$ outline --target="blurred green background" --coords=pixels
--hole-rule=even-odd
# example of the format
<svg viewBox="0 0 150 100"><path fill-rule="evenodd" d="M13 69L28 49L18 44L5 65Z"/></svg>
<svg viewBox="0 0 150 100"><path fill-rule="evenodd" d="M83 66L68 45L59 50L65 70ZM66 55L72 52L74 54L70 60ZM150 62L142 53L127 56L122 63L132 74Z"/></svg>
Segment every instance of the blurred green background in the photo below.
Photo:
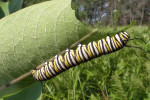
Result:
<svg viewBox="0 0 150 100"><path fill-rule="evenodd" d="M41 95L40 100L52 100L52 99L56 100L60 99L65 100L108 100L108 98L111 100L150 100L150 54L144 52L138 49L132 48L124 48L117 52L107 55L100 57L71 69L48 81L44 83L43 87L43 91ZM99 29L98 33L94 34L91 38L84 41L83 43L88 43L89 41L96 40L106 37L107 33L120 30L131 23L133 20L137 20L137 24L126 31L131 35L131 38L140 38L147 42L145 44L139 40L129 41L128 45L137 46L142 48L147 51L150 51L150 0L90 0L72 0L72 8L75 9L77 18L88 27L92 29L97 28ZM24 0L20 9L42 2L49 0ZM1 18L5 16L5 13L1 13ZM3 0L3 2L8 2L8 0Z"/></svg>

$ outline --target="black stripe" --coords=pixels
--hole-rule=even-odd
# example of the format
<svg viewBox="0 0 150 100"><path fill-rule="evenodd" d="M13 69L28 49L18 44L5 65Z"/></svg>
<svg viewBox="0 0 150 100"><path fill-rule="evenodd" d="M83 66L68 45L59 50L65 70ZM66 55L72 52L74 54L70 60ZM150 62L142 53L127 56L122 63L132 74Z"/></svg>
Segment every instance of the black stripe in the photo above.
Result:
<svg viewBox="0 0 150 100"><path fill-rule="evenodd" d="M82 44L80 48L82 56L84 60L85 63L87 61L82 51Z"/></svg>
<svg viewBox="0 0 150 100"><path fill-rule="evenodd" d="M115 51L117 51L117 47L116 46L117 44L112 38L114 44L116 48ZM114 39L116 40L115 36ZM116 45L115 44L116 43Z"/></svg>
<svg viewBox="0 0 150 100"><path fill-rule="evenodd" d="M69 52L70 57L69 55L70 59L71 59L71 55L74 60L76 64L75 65L73 61L72 60L73 67L77 65L78 64L75 57L73 56L71 52ZM73 52L74 54L74 51Z"/></svg>
<svg viewBox="0 0 150 100"><path fill-rule="evenodd" d="M65 60L64 56L63 55L62 58L64 62L64 63L62 62L64 65L67 71L68 68L69 69L65 64Z"/></svg>
<svg viewBox="0 0 150 100"><path fill-rule="evenodd" d="M82 47L84 51L88 57L88 60L87 60L85 56L83 57L85 57L85 61L88 61L90 59L89 55L88 54L84 49L84 47L87 51L87 46L86 45L82 46ZM82 50L82 52L83 52L83 51Z"/></svg>
<svg viewBox="0 0 150 100"><path fill-rule="evenodd" d="M97 57L94 47L93 47L93 41L91 42L91 46L95 55L92 56ZM96 55L96 56L95 56Z"/></svg>
<svg viewBox="0 0 150 100"><path fill-rule="evenodd" d="M118 45L118 49L117 47L116 51L122 48L120 47L119 46L116 42L116 45ZM119 42L119 45L120 43L114 35L115 40L118 42Z"/></svg>
<svg viewBox="0 0 150 100"><path fill-rule="evenodd" d="M105 40L106 44L105 47L107 44L108 48L106 46L108 53L108 54L112 52L110 48L106 39ZM110 51L108 49L109 47Z"/></svg>
<svg viewBox="0 0 150 100"><path fill-rule="evenodd" d="M76 51L73 51L75 55L75 57L74 57L77 64L77 65L81 64L77 61L76 57L77 55L76 56Z"/></svg>
<svg viewBox="0 0 150 100"><path fill-rule="evenodd" d="M42 70L41 72L42 68L41 67L40 71L42 79L43 80L45 81L45 79L43 75L42 74Z"/></svg>
<svg viewBox="0 0 150 100"><path fill-rule="evenodd" d="M91 59L88 53L86 52L88 56L88 59L91 60ZM88 50L88 46L85 45L86 50Z"/></svg>
<svg viewBox="0 0 150 100"><path fill-rule="evenodd" d="M60 66L58 58L59 56L57 54L57 58L54 59L57 59L57 64L56 65L61 72L63 70L64 71L62 67L61 69L61 64ZM57 65L58 63L58 67ZM56 63L56 60L55 61Z"/></svg>
<svg viewBox="0 0 150 100"><path fill-rule="evenodd" d="M103 51L104 56L106 53L104 49L103 40L101 40L102 47Z"/></svg>
<svg viewBox="0 0 150 100"><path fill-rule="evenodd" d="M117 33L119 37L121 44L121 46L123 46L122 39L118 33Z"/></svg>
<svg viewBox="0 0 150 100"><path fill-rule="evenodd" d="M75 65L72 60L70 54L71 56L70 50L70 48L68 54L69 54L69 58L73 66L75 66Z"/></svg>
<svg viewBox="0 0 150 100"><path fill-rule="evenodd" d="M118 36L121 38L121 41L124 47L126 44L124 42L124 40L119 36L121 35L124 36L121 34Z"/></svg>
<svg viewBox="0 0 150 100"><path fill-rule="evenodd" d="M56 76L55 75L54 73L53 75L53 73L49 67L53 68L49 65L49 62L47 62L48 70L53 76L49 75L52 77Z"/></svg>
<svg viewBox="0 0 150 100"><path fill-rule="evenodd" d="M103 54L102 50L102 48L100 46L100 39L97 43L97 44L100 49L100 50L99 52L99 50L98 48L99 53L99 57ZM100 52L101 51L102 54L100 54Z"/></svg>
<svg viewBox="0 0 150 100"><path fill-rule="evenodd" d="M53 62L52 61L52 66L54 67L51 67L52 69L56 74L55 76L56 76L60 73L55 70Z"/></svg>
<svg viewBox="0 0 150 100"><path fill-rule="evenodd" d="M65 66L65 61L63 56L62 55L63 62L62 63L66 69L67 70L68 69L66 65ZM60 61L61 61L61 60L60 59Z"/></svg>
<svg viewBox="0 0 150 100"><path fill-rule="evenodd" d="M110 36L109 36L111 48L112 48L112 52L116 51L115 50L112 44L112 41L110 40L112 40Z"/></svg>
<svg viewBox="0 0 150 100"><path fill-rule="evenodd" d="M126 34L123 33L122 35L125 39L129 39L127 37L129 37ZM125 36L127 36L126 38ZM125 35L125 36L124 36Z"/></svg>
<svg viewBox="0 0 150 100"><path fill-rule="evenodd" d="M69 51L67 52L68 54L67 55L66 58L67 58L67 61L69 65L69 68L73 67L73 65L71 65L72 64L72 61L70 60L70 57L69 57L70 56ZM69 60L70 60L70 63ZM70 64L71 63L71 64Z"/></svg>
<svg viewBox="0 0 150 100"><path fill-rule="evenodd" d="M57 58L58 64L64 72L66 70L64 69L63 68L59 62L59 61L58 57L59 59L59 55ZM65 65L63 64L65 63L61 62L63 65ZM61 61L61 60L60 59L60 61ZM64 66L64 67L65 67L66 66Z"/></svg>
<svg viewBox="0 0 150 100"><path fill-rule="evenodd" d="M96 47L96 49L94 49L95 50L96 57L99 57L100 55L98 48L93 44ZM98 54L96 53L96 49L97 49L98 52ZM98 45L95 41L96 45ZM94 47L93 48L94 48Z"/></svg>
<svg viewBox="0 0 150 100"><path fill-rule="evenodd" d="M78 47L79 49L78 49L78 54L79 54L79 56L82 62L84 62L84 57L83 57L83 60L81 56L83 55L81 51L83 50L81 48L82 45L80 44L81 45L80 47ZM79 53L79 51L81 52ZM81 53L81 54L80 53Z"/></svg>
<svg viewBox="0 0 150 100"><path fill-rule="evenodd" d="M80 59L81 59L81 62L77 62L80 64L83 62L80 56L80 58L79 49L78 49L78 52L77 51L78 54ZM79 47L78 47L79 48ZM76 50L77 50L77 49Z"/></svg>
<svg viewBox="0 0 150 100"><path fill-rule="evenodd" d="M113 52L115 52L117 47L116 46L112 38L111 39L111 43L113 48ZM116 48L114 48L115 45ZM114 43L114 47L113 45ZM113 43L112 44L112 42L113 42Z"/></svg>
<svg viewBox="0 0 150 100"><path fill-rule="evenodd" d="M44 74L46 77L46 80L49 79L47 75L46 75L46 71L44 66Z"/></svg>
<svg viewBox="0 0 150 100"><path fill-rule="evenodd" d="M126 32L126 34L124 33L129 38L130 38L130 35ZM126 34L127 34L127 35Z"/></svg>

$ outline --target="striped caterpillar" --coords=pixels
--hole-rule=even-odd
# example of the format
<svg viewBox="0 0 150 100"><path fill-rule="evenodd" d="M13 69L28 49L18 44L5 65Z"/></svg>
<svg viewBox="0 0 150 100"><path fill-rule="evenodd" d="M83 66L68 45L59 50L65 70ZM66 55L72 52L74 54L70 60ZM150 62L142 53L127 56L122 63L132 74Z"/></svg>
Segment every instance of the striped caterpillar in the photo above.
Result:
<svg viewBox="0 0 150 100"><path fill-rule="evenodd" d="M116 34L115 36L111 37L108 34L106 38L107 39L102 39L97 42L93 41L89 43L87 44L89 45L79 44L76 50L66 49L66 51L64 55L56 55L53 61L49 62L47 62L46 61L45 66L37 70L35 68L32 72L34 78L39 81L45 81L51 78L56 76L62 72L63 72L67 70L72 67L76 66L82 63L86 62L90 60L101 56L106 54L111 53L123 48L124 46L128 47L132 47L134 46L128 46L126 45L128 41L128 40L132 40L134 39L130 39L130 35L126 32L122 32ZM144 50L142 49L138 47L133 47L135 48L139 48L139 49ZM139 38L134 38L137 39Z"/></svg>

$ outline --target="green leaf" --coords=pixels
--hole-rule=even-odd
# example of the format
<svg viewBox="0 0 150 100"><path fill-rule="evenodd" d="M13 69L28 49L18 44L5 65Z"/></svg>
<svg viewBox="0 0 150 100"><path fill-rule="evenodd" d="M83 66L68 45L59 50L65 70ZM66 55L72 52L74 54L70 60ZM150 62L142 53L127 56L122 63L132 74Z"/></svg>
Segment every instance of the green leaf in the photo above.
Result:
<svg viewBox="0 0 150 100"><path fill-rule="evenodd" d="M21 100L19 99L24 100L35 100L40 96L42 89L41 83L39 82L37 83L32 85L28 87L22 91L15 95L10 96L6 98L3 99L5 100Z"/></svg>
<svg viewBox="0 0 150 100"><path fill-rule="evenodd" d="M22 75L23 75L31 70L35 67L46 61L57 54L64 50L72 44L84 36L88 33L89 33L89 30L78 21L75 16L75 11L71 9L71 0L51 0L53 1L48 1L43 3L28 7L10 15L0 20L0 87L6 85L15 79ZM18 82L4 89L0 89L0 97L8 96L18 92L30 85L36 82L34 78L33 78L31 74L30 76L21 81Z"/></svg>
<svg viewBox="0 0 150 100"><path fill-rule="evenodd" d="M23 0L9 0L8 2L4 2L0 1L0 18L5 17L3 16L9 15L9 14L17 11L21 9L22 8Z"/></svg>
<svg viewBox="0 0 150 100"><path fill-rule="evenodd" d="M1 7L0 8L0 18L4 17L5 15Z"/></svg>
<svg viewBox="0 0 150 100"><path fill-rule="evenodd" d="M0 18L1 18L9 14L8 4L10 4L8 2L4 2L0 1Z"/></svg>
<svg viewBox="0 0 150 100"><path fill-rule="evenodd" d="M17 11L21 9L22 7L23 1L25 0L9 0L9 13L12 13Z"/></svg>

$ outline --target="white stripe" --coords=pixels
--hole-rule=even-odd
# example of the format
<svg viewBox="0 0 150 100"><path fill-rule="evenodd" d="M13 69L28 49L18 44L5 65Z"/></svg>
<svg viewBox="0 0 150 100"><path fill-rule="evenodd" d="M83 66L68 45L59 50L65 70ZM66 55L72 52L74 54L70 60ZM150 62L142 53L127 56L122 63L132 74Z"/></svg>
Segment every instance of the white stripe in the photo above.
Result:
<svg viewBox="0 0 150 100"><path fill-rule="evenodd" d="M46 69L50 76L53 76L49 69L48 70L48 65L46 63Z"/></svg>
<svg viewBox="0 0 150 100"><path fill-rule="evenodd" d="M59 57L56 55L55 58L56 65L59 69L59 70L63 71L62 70L60 67L62 66L59 66L57 58Z"/></svg>
<svg viewBox="0 0 150 100"><path fill-rule="evenodd" d="M115 36L122 46L123 46L123 45L117 33Z"/></svg>
<svg viewBox="0 0 150 100"><path fill-rule="evenodd" d="M96 56L94 52L92 47L92 43L90 41L90 49L94 57Z"/></svg>
<svg viewBox="0 0 150 100"><path fill-rule="evenodd" d="M85 52L84 47L82 47L82 51L84 56L86 60L89 60L88 54Z"/></svg>
<svg viewBox="0 0 150 100"><path fill-rule="evenodd" d="M125 36L126 34L128 38L129 36L130 35L126 32L124 32Z"/></svg>
<svg viewBox="0 0 150 100"><path fill-rule="evenodd" d="M50 64L49 63L49 68L55 76L56 75L58 74L56 73L55 72L52 68Z"/></svg>
<svg viewBox="0 0 150 100"><path fill-rule="evenodd" d="M98 57L100 55L98 49L94 44L96 42L93 42L93 46L95 51Z"/></svg>
<svg viewBox="0 0 150 100"><path fill-rule="evenodd" d="M109 47L111 50L112 53L111 41L111 38L108 36L107 35L106 40L107 42Z"/></svg>
<svg viewBox="0 0 150 100"><path fill-rule="evenodd" d="M104 50L107 54L108 52L108 51L105 45L105 41L104 43L105 39L102 39L103 43Z"/></svg>
<svg viewBox="0 0 150 100"><path fill-rule="evenodd" d="M99 40L99 42L102 53L104 53L104 51L102 45L102 40Z"/></svg>
<svg viewBox="0 0 150 100"><path fill-rule="evenodd" d="M66 68L60 59L61 56L59 56L58 60L63 69L66 70Z"/></svg>
<svg viewBox="0 0 150 100"><path fill-rule="evenodd" d="M74 57L73 56L71 52L70 53L70 57L73 63L73 64L77 65L77 64ZM73 52L73 51L72 50L72 52Z"/></svg>
<svg viewBox="0 0 150 100"><path fill-rule="evenodd" d="M80 44L78 48L80 49L78 49L79 53L80 58L81 56L82 61L84 61L83 54L82 56L81 50L81 46Z"/></svg>
<svg viewBox="0 0 150 100"><path fill-rule="evenodd" d="M44 80L41 73L41 68L39 71L39 74L42 80Z"/></svg>
<svg viewBox="0 0 150 100"><path fill-rule="evenodd" d="M125 40L126 38L128 38L128 36L126 36L122 31L121 33L125 37L121 39ZM124 39L125 38L125 39Z"/></svg>
<svg viewBox="0 0 150 100"><path fill-rule="evenodd" d="M116 51L116 47L114 43L112 38L111 37L111 42L113 46L113 47Z"/></svg>
<svg viewBox="0 0 150 100"><path fill-rule="evenodd" d="M47 79L44 73L44 67L42 67L41 70L42 74L45 80L46 79Z"/></svg>
<svg viewBox="0 0 150 100"><path fill-rule="evenodd" d="M66 54L66 57L68 62L70 66L73 66L70 60L69 55L69 50Z"/></svg>

